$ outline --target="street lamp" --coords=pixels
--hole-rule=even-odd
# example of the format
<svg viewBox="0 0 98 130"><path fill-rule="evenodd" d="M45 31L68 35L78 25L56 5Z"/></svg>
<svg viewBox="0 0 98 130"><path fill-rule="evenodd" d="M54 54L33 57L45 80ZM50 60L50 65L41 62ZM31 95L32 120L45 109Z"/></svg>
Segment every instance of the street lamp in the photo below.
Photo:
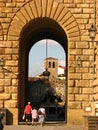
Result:
<svg viewBox="0 0 98 130"><path fill-rule="evenodd" d="M92 81L92 115L95 115L95 111L94 102L94 96L93 98L94 94L93 96L94 92L94 88L93 85L94 79L94 75L95 71L94 67L95 55L94 42L96 35L96 29L94 25L92 24L89 30L87 31L89 31L89 35L92 41L93 53L92 66L93 71L92 74L93 74Z"/></svg>
<svg viewBox="0 0 98 130"><path fill-rule="evenodd" d="M94 41L96 34L96 29L94 25L92 24L89 30L89 35L92 41Z"/></svg>
<svg viewBox="0 0 98 130"><path fill-rule="evenodd" d="M81 67L82 61L81 62L81 57L78 57L77 60L78 67Z"/></svg>
<svg viewBox="0 0 98 130"><path fill-rule="evenodd" d="M0 60L0 65L2 68L5 64L5 61L2 57Z"/></svg>
<svg viewBox="0 0 98 130"><path fill-rule="evenodd" d="M50 72L48 71L47 62L47 57L48 47L47 43L48 45L47 41L48 42L46 38L46 67L44 73L43 71L44 80L47 81L49 80Z"/></svg>

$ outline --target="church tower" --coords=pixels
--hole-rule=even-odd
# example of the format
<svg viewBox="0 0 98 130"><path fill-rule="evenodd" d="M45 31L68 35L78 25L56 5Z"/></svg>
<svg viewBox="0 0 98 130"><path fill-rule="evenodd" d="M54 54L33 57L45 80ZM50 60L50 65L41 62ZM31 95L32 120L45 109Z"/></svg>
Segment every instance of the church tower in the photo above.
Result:
<svg viewBox="0 0 98 130"><path fill-rule="evenodd" d="M44 61L44 70L46 70L47 69L50 73L50 78L57 78L58 76L58 59L57 58L49 57L50 58L46 58Z"/></svg>

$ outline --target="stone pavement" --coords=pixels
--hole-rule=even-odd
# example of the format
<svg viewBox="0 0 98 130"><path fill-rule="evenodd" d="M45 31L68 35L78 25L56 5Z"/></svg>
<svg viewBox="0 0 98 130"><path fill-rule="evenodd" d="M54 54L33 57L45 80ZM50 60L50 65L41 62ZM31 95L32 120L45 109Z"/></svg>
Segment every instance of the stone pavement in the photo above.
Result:
<svg viewBox="0 0 98 130"><path fill-rule="evenodd" d="M39 130L37 129L44 130L83 130L83 126L75 125L62 124L64 125L60 124L62 125L57 124L59 125L55 124L57 125L49 124L50 125L46 124L42 127L39 125L35 126L29 125L5 125L3 130Z"/></svg>

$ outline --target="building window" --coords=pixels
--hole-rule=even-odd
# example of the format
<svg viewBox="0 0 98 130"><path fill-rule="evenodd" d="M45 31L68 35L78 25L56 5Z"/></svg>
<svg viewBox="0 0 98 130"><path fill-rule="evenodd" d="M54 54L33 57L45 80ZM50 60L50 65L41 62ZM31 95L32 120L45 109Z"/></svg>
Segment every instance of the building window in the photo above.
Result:
<svg viewBox="0 0 98 130"><path fill-rule="evenodd" d="M49 62L49 68L51 68L51 62Z"/></svg>
<svg viewBox="0 0 98 130"><path fill-rule="evenodd" d="M53 66L51 67L55 68L55 62L53 62Z"/></svg>

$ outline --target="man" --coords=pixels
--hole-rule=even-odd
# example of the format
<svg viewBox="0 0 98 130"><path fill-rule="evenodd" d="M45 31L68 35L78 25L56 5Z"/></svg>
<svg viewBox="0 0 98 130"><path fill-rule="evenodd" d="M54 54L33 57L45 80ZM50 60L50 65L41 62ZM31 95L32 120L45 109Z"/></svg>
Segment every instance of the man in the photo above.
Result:
<svg viewBox="0 0 98 130"><path fill-rule="evenodd" d="M28 102L28 103L25 107L24 112L26 120L26 122L30 122L31 121L31 117L32 107L30 104L30 102Z"/></svg>

